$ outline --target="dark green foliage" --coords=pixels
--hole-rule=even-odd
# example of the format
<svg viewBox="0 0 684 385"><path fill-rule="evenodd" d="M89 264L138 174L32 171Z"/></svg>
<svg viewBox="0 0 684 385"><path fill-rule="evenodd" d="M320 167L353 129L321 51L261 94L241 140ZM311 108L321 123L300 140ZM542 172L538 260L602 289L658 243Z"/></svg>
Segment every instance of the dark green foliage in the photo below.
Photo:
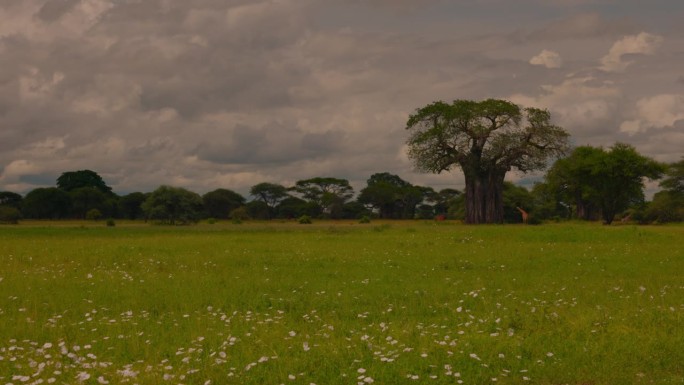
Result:
<svg viewBox="0 0 684 385"><path fill-rule="evenodd" d="M509 101L489 99L481 102L466 100L457 100L450 104L439 101L419 109L409 117L406 128L412 131L407 143L409 147L409 156L418 170L438 173L460 167L466 178L466 223L501 223L504 218L502 195L504 178L507 172L514 168L524 173L545 168L548 158L566 153L568 133L563 129L550 123L549 111L533 108L522 109Z"/></svg>
<svg viewBox="0 0 684 385"><path fill-rule="evenodd" d="M2 191L0 194L0 206L6 206L13 207L20 210L23 199L21 195L13 192L6 191Z"/></svg>
<svg viewBox="0 0 684 385"><path fill-rule="evenodd" d="M652 201L640 213L639 221L645 223L657 223L680 222L684 220L684 194L665 190L655 194Z"/></svg>
<svg viewBox="0 0 684 385"><path fill-rule="evenodd" d="M659 192L654 195L653 199L642 212L641 221L649 223L652 222L662 223L671 222L680 222L684 220L684 158L678 162L668 165L665 173L665 177L659 185L665 189Z"/></svg>
<svg viewBox="0 0 684 385"><path fill-rule="evenodd" d="M25 218L44 219L58 219L67 218L71 211L72 204L70 195L66 192L60 189L53 187L48 188L37 188L28 193L24 199L22 205L22 212Z"/></svg>
<svg viewBox="0 0 684 385"><path fill-rule="evenodd" d="M605 224L612 223L616 215L626 210L631 206L642 204L644 200L644 178L655 179L659 178L665 169L663 165L649 158L640 155L632 146L621 143L617 143L607 151L602 148L597 148L586 146L576 148L569 157L557 161L547 174L547 180L553 192L570 204L574 204L576 216L582 219L591 220L596 219L600 216Z"/></svg>
<svg viewBox="0 0 684 385"><path fill-rule="evenodd" d="M109 218L108 220L107 218L106 225L108 227L115 227L116 225L115 220L113 218Z"/></svg>
<svg viewBox="0 0 684 385"><path fill-rule="evenodd" d="M153 192L152 192L143 204L142 208L147 218L155 220L162 224L170 224L170 225L195 223L200 219L202 212L202 200L200 196L195 193L182 188L167 186L161 186Z"/></svg>
<svg viewBox="0 0 684 385"><path fill-rule="evenodd" d="M367 187L361 190L359 197L357 199L360 203L371 206L377 210L381 218L394 219L414 219L416 206L422 202L425 198L426 189L422 187L412 185L398 176L386 172L373 174L367 181Z"/></svg>
<svg viewBox="0 0 684 385"><path fill-rule="evenodd" d="M112 191L111 187L107 186L103 179L95 172L90 170L81 170L77 171L64 172L57 180L57 187L68 192L79 188L88 187L95 188L108 195Z"/></svg>
<svg viewBox="0 0 684 385"><path fill-rule="evenodd" d="M371 220L369 216L365 215L359 219L359 223L363 224L367 224L371 222Z"/></svg>
<svg viewBox="0 0 684 385"><path fill-rule="evenodd" d="M69 196L71 197L72 207L72 216L81 219L86 218L87 214L90 210L96 209L101 212L106 211L106 204L108 196L100 190L94 187L87 186L85 187L79 187L69 191Z"/></svg>
<svg viewBox="0 0 684 385"><path fill-rule="evenodd" d="M518 207L529 213L531 213L533 209L533 198L529 191L525 188L520 186L517 186L510 182L504 182L503 191L504 215L504 221L507 223L522 223L522 215L518 209Z"/></svg>
<svg viewBox="0 0 684 385"><path fill-rule="evenodd" d="M533 201L534 217L540 220L545 220L550 219L558 221L562 219L570 219L572 214L572 207L567 203L567 199L563 199L560 193L547 182L541 182L534 185L531 193Z"/></svg>
<svg viewBox="0 0 684 385"><path fill-rule="evenodd" d="M141 192L134 192L124 196L120 198L119 202L120 214L122 218L131 219L140 219L144 218L144 213L142 209L142 205L149 195Z"/></svg>
<svg viewBox="0 0 684 385"><path fill-rule="evenodd" d="M21 212L17 208L10 206L0 205L0 224L17 224L21 218Z"/></svg>
<svg viewBox="0 0 684 385"><path fill-rule="evenodd" d="M259 200L255 200L247 203L245 206L248 216L252 219L265 220L271 218L271 208L264 202Z"/></svg>
<svg viewBox="0 0 684 385"><path fill-rule="evenodd" d="M85 216L85 219L90 220L94 220L94 221L98 220L102 218L102 214L100 211L100 210L94 208L89 210L88 211Z"/></svg>
<svg viewBox="0 0 684 385"><path fill-rule="evenodd" d="M305 215L312 217L320 217L322 214L322 207L317 203L312 201L308 201L295 197L289 197L284 199L276 206L275 211L276 212L275 216L279 218L286 219L296 218Z"/></svg>
<svg viewBox="0 0 684 385"><path fill-rule="evenodd" d="M419 219L431 219L435 217L435 214L434 207L428 204L419 204L416 210L416 218Z"/></svg>
<svg viewBox="0 0 684 385"><path fill-rule="evenodd" d="M232 219L233 223L239 222L240 223L245 220L251 219L245 206L241 206L241 207L235 209L230 212L230 219Z"/></svg>
<svg viewBox="0 0 684 385"><path fill-rule="evenodd" d="M659 185L666 190L678 194L684 194L684 158L678 162L668 165L665 174L665 178Z"/></svg>
<svg viewBox="0 0 684 385"><path fill-rule="evenodd" d="M324 216L335 219L343 217L343 204L353 196L353 189L346 179L342 179L330 177L317 177L309 179L297 181L292 190L299 194L306 200L319 206Z"/></svg>
<svg viewBox="0 0 684 385"><path fill-rule="evenodd" d="M274 215L277 204L289 196L287 189L283 186L278 184L263 182L251 187L250 194L254 199L254 201L262 202L267 206L266 217L262 218L262 213L258 213L258 216L250 214L253 218L265 219L271 219Z"/></svg>
<svg viewBox="0 0 684 385"><path fill-rule="evenodd" d="M231 190L220 188L207 193L202 196L203 204L207 215L214 218L227 219L231 211L245 204L245 198L241 195Z"/></svg>
<svg viewBox="0 0 684 385"><path fill-rule="evenodd" d="M347 202L343 205L342 210L343 214L343 218L348 219L356 219L360 218L364 216L368 216L372 215L371 211L362 203L355 200L353 201Z"/></svg>
<svg viewBox="0 0 684 385"><path fill-rule="evenodd" d="M297 220L299 224L312 224L312 219L310 216L306 215L301 215Z"/></svg>
<svg viewBox="0 0 684 385"><path fill-rule="evenodd" d="M456 201L462 194L459 190L449 188L445 188L436 193L432 195L432 200L434 203L434 207L433 205L435 215L448 215L449 209Z"/></svg>

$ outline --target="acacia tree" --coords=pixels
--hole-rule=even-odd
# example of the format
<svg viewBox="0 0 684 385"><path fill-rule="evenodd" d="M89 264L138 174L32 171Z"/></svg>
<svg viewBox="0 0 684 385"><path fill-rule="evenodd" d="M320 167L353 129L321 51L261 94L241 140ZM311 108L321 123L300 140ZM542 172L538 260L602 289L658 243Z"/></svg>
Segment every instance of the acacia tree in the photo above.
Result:
<svg viewBox="0 0 684 385"><path fill-rule="evenodd" d="M568 148L568 133L562 128L551 124L549 111L535 108L521 108L513 103L503 100L488 99L483 101L457 100L450 104L438 101L419 109L409 117L406 128L412 132L407 142L409 157L419 171L440 173L459 166L465 175L466 223L501 223L503 219L503 184L506 173L514 169L524 173L545 168L548 159L565 153Z"/></svg>
<svg viewBox="0 0 684 385"><path fill-rule="evenodd" d="M414 217L416 206L424 200L424 190L420 187L411 185L410 183L393 174L384 172L373 174L367 181L367 186L361 190L358 198L358 202L371 206L377 209L381 218L406 219Z"/></svg>
<svg viewBox="0 0 684 385"><path fill-rule="evenodd" d="M330 177L317 177L309 179L297 181L294 187L291 188L305 199L320 206L323 212L333 218L337 218L342 216L342 208L345 202L349 200L353 195L353 189L348 180Z"/></svg>
<svg viewBox="0 0 684 385"><path fill-rule="evenodd" d="M250 187L250 194L254 199L254 201L259 201L265 203L268 209L268 218L270 219L273 215L273 213L277 204L289 196L287 192L287 188L279 184L265 182Z"/></svg>

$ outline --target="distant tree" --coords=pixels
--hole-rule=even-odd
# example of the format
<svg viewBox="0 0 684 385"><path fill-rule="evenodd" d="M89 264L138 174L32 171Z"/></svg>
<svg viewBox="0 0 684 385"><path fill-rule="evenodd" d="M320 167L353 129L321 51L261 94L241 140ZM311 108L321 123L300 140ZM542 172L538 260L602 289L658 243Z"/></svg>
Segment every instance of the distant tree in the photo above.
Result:
<svg viewBox="0 0 684 385"><path fill-rule="evenodd" d="M373 174L367 181L367 186L361 190L357 200L366 205L371 206L377 210L381 218L388 218L399 219L403 218L410 219L415 217L415 207L424 200L424 188L412 185L398 176L386 172Z"/></svg>
<svg viewBox="0 0 684 385"><path fill-rule="evenodd" d="M316 204L321 207L324 214L332 218L339 218L343 216L342 208L345 202L349 200L353 195L353 189L347 180L343 179L328 177L318 177L309 179L297 181L294 187L291 189L299 194L306 200Z"/></svg>
<svg viewBox="0 0 684 385"><path fill-rule="evenodd" d="M208 217L226 219L229 217L231 211L245 204L245 198L238 193L227 189L220 188L209 192L208 192L202 196L203 204Z"/></svg>
<svg viewBox="0 0 684 385"><path fill-rule="evenodd" d="M533 212L534 206L532 194L525 188L521 186L518 186L510 182L505 181L504 184L503 196L504 212L504 221L508 223L519 223L523 222L522 215L517 208L520 208L529 213Z"/></svg>
<svg viewBox="0 0 684 385"><path fill-rule="evenodd" d="M276 206L275 211L276 212L275 217L286 219L298 218L305 215L312 217L317 217L321 215L322 211L322 207L315 202L311 201L307 201L296 197L289 197L284 199Z"/></svg>
<svg viewBox="0 0 684 385"><path fill-rule="evenodd" d="M272 218L275 211L275 208L278 203L289 196L287 189L283 186L278 184L263 182L251 187L250 194L256 201L260 201L266 204L269 209L268 212L268 219Z"/></svg>
<svg viewBox="0 0 684 385"><path fill-rule="evenodd" d="M359 219L365 216L370 217L372 213L363 203L354 200L354 201L347 202L343 205L342 210L342 217L346 219Z"/></svg>
<svg viewBox="0 0 684 385"><path fill-rule="evenodd" d="M647 222L657 222L661 223L670 222L679 222L684 220L684 158L678 162L668 165L665 173L665 177L660 184L663 190L655 194L652 200L647 206L643 215L642 221Z"/></svg>
<svg viewBox="0 0 684 385"><path fill-rule="evenodd" d="M590 219L589 213L595 208L600 214L605 224L611 224L616 215L634 205L642 204L644 200L644 178L655 179L660 177L665 169L664 165L641 155L631 146L623 143L616 143L607 151L601 148L596 148L585 146L576 148L568 158L557 161L547 174L547 180L563 192L568 191L570 196L574 196L577 213L581 218Z"/></svg>
<svg viewBox="0 0 684 385"><path fill-rule="evenodd" d="M617 214L627 209L630 205L644 203L644 179L658 179L665 169L664 165L641 155L631 146L617 142L606 154L603 159L594 170L594 182L599 193L599 205L601 209L604 224L611 224Z"/></svg>
<svg viewBox="0 0 684 385"><path fill-rule="evenodd" d="M424 203L417 206L415 216L419 219L431 219L435 217L435 213L434 206L429 204Z"/></svg>
<svg viewBox="0 0 684 385"><path fill-rule="evenodd" d="M275 209L270 208L267 203L260 200L254 200L246 203L245 208L249 218L259 220L264 220L271 219L272 213Z"/></svg>
<svg viewBox="0 0 684 385"><path fill-rule="evenodd" d="M247 220L250 219L249 213L248 212L246 206L242 206L235 209L230 212L230 219L232 219L234 223L239 223L243 221L243 220Z"/></svg>
<svg viewBox="0 0 684 385"><path fill-rule="evenodd" d="M119 201L120 213L123 218L131 219L132 220L136 219L140 219L144 217L144 212L142 208L142 205L149 195L141 192L134 192L129 194L122 196Z"/></svg>
<svg viewBox="0 0 684 385"><path fill-rule="evenodd" d="M106 204L108 196L100 190L94 187L88 186L80 187L70 190L68 193L71 198L72 206L72 216L82 219L86 218L87 212L93 209L97 209L100 213L107 212Z"/></svg>
<svg viewBox="0 0 684 385"><path fill-rule="evenodd" d="M142 209L148 218L159 221L161 223L170 225L196 223L200 218L203 210L201 197L197 194L183 188L167 186L161 186L151 193L142 205Z"/></svg>
<svg viewBox="0 0 684 385"><path fill-rule="evenodd" d="M684 194L684 157L680 161L671 164L667 166L665 173L665 177L659 185L667 191L678 194Z"/></svg>
<svg viewBox="0 0 684 385"><path fill-rule="evenodd" d="M574 149L570 155L556 161L546 174L545 181L547 189L546 193L557 196L559 201L574 206L574 214L577 218L585 220L597 220L600 215L600 192L592 182L595 177L595 166L600 164L605 154L604 149L588 146L581 146Z"/></svg>
<svg viewBox="0 0 684 385"><path fill-rule="evenodd" d="M537 182L533 187L531 193L533 201L533 205L536 217L541 220L552 219L560 220L561 219L570 219L572 213L572 209L569 203L564 199L562 195L547 182Z"/></svg>
<svg viewBox="0 0 684 385"><path fill-rule="evenodd" d="M2 191L0 194L0 206L4 206L13 207L17 209L20 209L23 199L21 195L13 192L6 191Z"/></svg>
<svg viewBox="0 0 684 385"><path fill-rule="evenodd" d="M407 142L409 157L420 171L440 173L459 166L465 175L466 187L466 222L471 224L484 223L499 223L503 221L503 184L506 173L513 169L524 172L544 169L549 158L564 154L568 147L568 132L550 122L551 117L548 111L534 108L522 109L509 101L489 99L479 102L458 99L451 104L439 101L419 109L409 117L406 128L412 132Z"/></svg>
<svg viewBox="0 0 684 385"><path fill-rule="evenodd" d="M85 216L85 219L96 221L102 218L102 214L99 209L94 208L89 210L88 211Z"/></svg>
<svg viewBox="0 0 684 385"><path fill-rule="evenodd" d="M658 222L656 223L679 222L684 221L684 194L678 194L668 190L664 190L655 194L651 202L648 203L642 213L640 211L637 219L641 222L648 223Z"/></svg>
<svg viewBox="0 0 684 385"><path fill-rule="evenodd" d="M89 170L81 170L77 171L64 172L57 180L57 187L65 191L69 192L75 189L85 187L92 187L98 189L103 193L108 194L112 191L111 187L107 186L103 179L96 172Z"/></svg>
<svg viewBox="0 0 684 385"><path fill-rule="evenodd" d="M20 211L16 207L5 205L0 205L0 224L18 224L22 216Z"/></svg>
<svg viewBox="0 0 684 385"><path fill-rule="evenodd" d="M463 194L458 190L450 188L445 188L436 193L431 197L434 202L434 211L435 215L441 215L448 216L449 208L455 203L456 199Z"/></svg>
<svg viewBox="0 0 684 385"><path fill-rule="evenodd" d="M71 211L71 198L68 193L58 188L51 187L49 188L37 188L29 192L24 199L22 205L22 210L23 216L27 218L44 219L59 219L68 217Z"/></svg>

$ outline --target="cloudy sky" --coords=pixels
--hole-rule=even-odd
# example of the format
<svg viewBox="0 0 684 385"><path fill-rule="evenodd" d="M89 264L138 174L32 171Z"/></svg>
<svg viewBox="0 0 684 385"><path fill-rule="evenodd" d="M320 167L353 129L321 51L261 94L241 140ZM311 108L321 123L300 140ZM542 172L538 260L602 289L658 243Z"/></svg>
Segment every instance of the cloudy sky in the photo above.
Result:
<svg viewBox="0 0 684 385"><path fill-rule="evenodd" d="M549 108L556 123L568 129L576 145L608 146L618 141L632 144L642 153L662 161L678 161L684 154L684 17L684 3L680 0L159 0L0 0L0 189L24 193L36 187L53 186L61 172L88 169L98 172L116 192L149 191L164 183L203 193L221 187L245 193L254 184L266 181L289 185L300 179L321 176L348 178L358 189L372 173L388 171L416 184L463 188L460 172L438 175L414 173L404 148L406 119L413 110L436 100L504 98L525 106ZM512 181L525 177L511 174Z"/></svg>

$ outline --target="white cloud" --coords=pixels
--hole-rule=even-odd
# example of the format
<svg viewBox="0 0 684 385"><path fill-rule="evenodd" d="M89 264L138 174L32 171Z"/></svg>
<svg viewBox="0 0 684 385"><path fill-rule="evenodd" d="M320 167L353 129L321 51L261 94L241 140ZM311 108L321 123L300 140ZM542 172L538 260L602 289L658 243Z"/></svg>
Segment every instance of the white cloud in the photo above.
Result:
<svg viewBox="0 0 684 385"><path fill-rule="evenodd" d="M529 63L533 65L539 65L543 66L547 68L560 68L562 65L562 59L560 55L556 52L544 49L537 55L530 59Z"/></svg>
<svg viewBox="0 0 684 385"><path fill-rule="evenodd" d="M622 95L622 91L610 82L600 81L592 77L581 77L577 78L570 78L557 85L542 85L542 93L538 96L531 96L519 94L513 95L509 99L514 102L522 105L546 108L552 112L555 120L568 129L574 132L587 134L596 127L612 119L616 112L618 103Z"/></svg>
<svg viewBox="0 0 684 385"><path fill-rule="evenodd" d="M655 95L682 94L675 80L682 74L677 32L667 31L667 47L657 59L658 70L634 65L627 74L597 70L600 65L612 69L627 68L632 55L653 53L661 38L639 33L645 26L639 16L616 19L608 13L562 12L567 18L551 19L537 7L542 0L525 0L514 7L526 16L525 27L505 21L497 10L514 8L502 0L467 1L473 13L463 12L462 6L441 0L427 0L429 5L409 0L334 0L325 3L312 0L155 0L133 1L103 0L0 0L0 169L13 174L0 179L0 188L23 192L35 186L52 185L60 172L89 168L99 173L117 192L150 191L162 184L178 183L200 192L222 187L245 191L260 181L287 183L315 176L341 176L362 187L371 173L388 171L413 182L441 188L463 186L458 171L439 175L414 173L404 150L406 118L414 109L436 100L500 98L510 95L521 105L550 108L555 122L567 128L577 142L604 145L627 138L641 150L655 135L666 133L676 140L678 127L629 136L619 125L640 133L648 127L666 124L680 116L679 99L641 102L653 114L639 113L635 103L625 107L626 94L635 101ZM671 144L653 142L650 155ZM598 64L614 41L612 52ZM554 0L553 5L575 0Z"/></svg>
<svg viewBox="0 0 684 385"><path fill-rule="evenodd" d="M608 54L601 59L601 65L600 69L610 72L622 72L633 62L622 59L624 55L635 54L649 55L653 54L663 41L663 37L643 32L637 35L627 36L613 44Z"/></svg>
<svg viewBox="0 0 684 385"><path fill-rule="evenodd" d="M620 127L621 131L632 135L641 132L646 131L650 128L656 127L658 128L673 127L677 121L684 120L684 95L672 94L664 94L640 99L636 104L634 119L624 121Z"/></svg>

